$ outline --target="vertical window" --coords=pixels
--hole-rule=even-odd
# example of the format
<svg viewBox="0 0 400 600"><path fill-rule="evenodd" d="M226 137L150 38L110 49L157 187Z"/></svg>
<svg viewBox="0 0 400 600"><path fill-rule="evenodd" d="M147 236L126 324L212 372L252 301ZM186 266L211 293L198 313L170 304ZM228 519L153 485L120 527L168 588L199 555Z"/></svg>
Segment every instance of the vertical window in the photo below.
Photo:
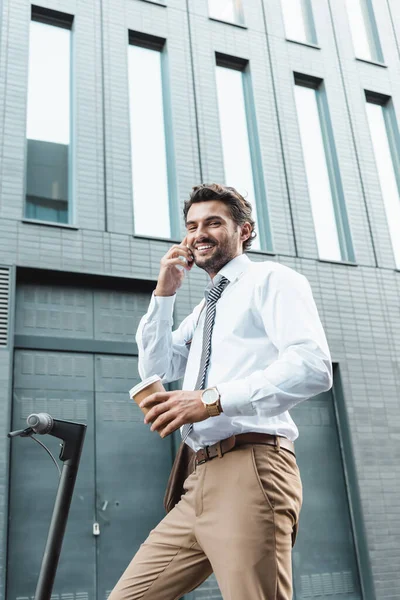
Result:
<svg viewBox="0 0 400 600"><path fill-rule="evenodd" d="M316 44L317 41L310 0L281 0L286 33L287 38L297 41L312 43Z"/></svg>
<svg viewBox="0 0 400 600"><path fill-rule="evenodd" d="M396 268L400 270L400 159L399 132L391 100L387 96L383 98L366 93L366 106L367 114L376 163L392 245L395 259Z"/></svg>
<svg viewBox="0 0 400 600"><path fill-rule="evenodd" d="M164 57L162 51L165 40L145 40L142 45L137 45L136 37L131 37L128 53L130 116L133 198L135 234L171 238L170 209L170 194L168 172L167 144L163 82Z"/></svg>
<svg viewBox="0 0 400 600"><path fill-rule="evenodd" d="M246 67L246 62L240 63L228 62L234 60L217 55L216 78L218 103L225 179L226 184L234 187L251 203L253 211L253 217L256 222L258 235L252 245L252 249L262 248L271 250L271 238L268 218L266 210L266 197L260 161L260 152L255 122L254 106L252 100L250 75ZM248 135L251 128L251 136Z"/></svg>
<svg viewBox="0 0 400 600"><path fill-rule="evenodd" d="M243 4L243 0L209 0L209 16L215 19L242 25L244 24Z"/></svg>
<svg viewBox="0 0 400 600"><path fill-rule="evenodd" d="M354 260L351 244L343 195L332 131L326 100L321 81L313 80L307 80L295 77L295 99L302 147L318 250L319 258L329 260Z"/></svg>
<svg viewBox="0 0 400 600"><path fill-rule="evenodd" d="M346 4L353 41L354 48L356 57L362 59L383 62L383 58L382 51L380 46L378 32L372 7L371 0L346 0Z"/></svg>
<svg viewBox="0 0 400 600"><path fill-rule="evenodd" d="M29 64L27 110L27 157L25 217L53 222L66 223L71 221L71 104L71 23L61 21L48 15L40 20L32 20L30 26Z"/></svg>

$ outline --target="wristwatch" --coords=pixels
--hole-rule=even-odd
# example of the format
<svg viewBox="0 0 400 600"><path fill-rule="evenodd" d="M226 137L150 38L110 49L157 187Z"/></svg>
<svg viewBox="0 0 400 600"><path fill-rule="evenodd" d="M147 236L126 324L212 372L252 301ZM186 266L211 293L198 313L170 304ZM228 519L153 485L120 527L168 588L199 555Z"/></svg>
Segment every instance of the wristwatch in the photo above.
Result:
<svg viewBox="0 0 400 600"><path fill-rule="evenodd" d="M222 410L220 402L220 395L218 390L215 386L204 390L201 396L202 401L205 406L210 417L215 417L222 413Z"/></svg>

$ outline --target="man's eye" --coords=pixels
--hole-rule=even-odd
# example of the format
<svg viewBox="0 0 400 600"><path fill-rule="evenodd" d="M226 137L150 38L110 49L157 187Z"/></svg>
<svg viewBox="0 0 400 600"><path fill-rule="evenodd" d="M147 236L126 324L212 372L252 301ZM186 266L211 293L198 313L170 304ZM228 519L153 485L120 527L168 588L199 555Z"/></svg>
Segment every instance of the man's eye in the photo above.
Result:
<svg viewBox="0 0 400 600"><path fill-rule="evenodd" d="M214 225L218 225L221 223L219 222L212 222L209 224Z"/></svg>

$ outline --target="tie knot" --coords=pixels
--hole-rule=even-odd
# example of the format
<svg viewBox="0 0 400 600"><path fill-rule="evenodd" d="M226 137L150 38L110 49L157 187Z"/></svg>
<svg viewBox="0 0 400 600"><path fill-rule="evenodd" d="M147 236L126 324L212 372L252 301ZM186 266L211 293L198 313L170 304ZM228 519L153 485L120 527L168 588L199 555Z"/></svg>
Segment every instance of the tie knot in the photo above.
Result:
<svg viewBox="0 0 400 600"><path fill-rule="evenodd" d="M221 277L221 279L217 285L213 286L209 292L207 300L207 303L214 302L216 302L220 297L223 291L230 281L225 277Z"/></svg>
<svg viewBox="0 0 400 600"><path fill-rule="evenodd" d="M226 277L222 276L219 283L215 287L221 288L222 291L225 287L226 287L229 282L229 281Z"/></svg>

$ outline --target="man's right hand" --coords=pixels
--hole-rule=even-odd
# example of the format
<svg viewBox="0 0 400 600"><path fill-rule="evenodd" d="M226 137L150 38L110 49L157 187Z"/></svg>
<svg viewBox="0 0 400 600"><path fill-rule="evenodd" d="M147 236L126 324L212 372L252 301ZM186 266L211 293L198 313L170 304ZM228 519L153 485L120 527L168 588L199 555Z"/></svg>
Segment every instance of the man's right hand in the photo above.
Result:
<svg viewBox="0 0 400 600"><path fill-rule="evenodd" d="M186 245L187 238L185 237L181 244L172 246L165 255L161 258L161 265L156 288L154 294L157 296L173 296L182 284L184 278L185 270L190 271L194 264L193 260L193 256L190 250ZM184 269L178 269L179 265Z"/></svg>

